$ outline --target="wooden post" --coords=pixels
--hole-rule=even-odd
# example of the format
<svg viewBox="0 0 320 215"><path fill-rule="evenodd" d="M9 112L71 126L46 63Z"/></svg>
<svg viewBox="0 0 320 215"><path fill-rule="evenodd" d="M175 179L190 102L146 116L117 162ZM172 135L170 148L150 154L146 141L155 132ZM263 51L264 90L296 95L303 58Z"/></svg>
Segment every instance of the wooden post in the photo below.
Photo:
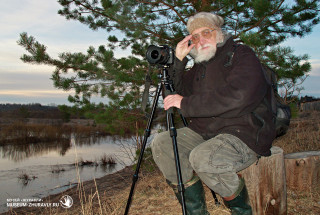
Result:
<svg viewBox="0 0 320 215"><path fill-rule="evenodd" d="M250 203L254 215L280 215L287 214L287 202L286 185L285 168L283 151L281 148L274 146L271 150L272 155L268 157L261 157L258 162L253 164L247 168L239 172L244 178L248 191Z"/></svg>
<svg viewBox="0 0 320 215"><path fill-rule="evenodd" d="M287 184L288 188L293 189L299 191L309 191L312 189L320 186L320 151L309 151L307 152L303 152L293 153L285 155L286 179Z"/></svg>

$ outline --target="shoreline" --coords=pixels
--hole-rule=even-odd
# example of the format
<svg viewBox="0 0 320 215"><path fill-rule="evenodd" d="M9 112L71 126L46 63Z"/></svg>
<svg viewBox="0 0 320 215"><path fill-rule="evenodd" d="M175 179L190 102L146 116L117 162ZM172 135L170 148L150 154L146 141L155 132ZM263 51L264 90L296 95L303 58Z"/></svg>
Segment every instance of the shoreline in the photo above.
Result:
<svg viewBox="0 0 320 215"><path fill-rule="evenodd" d="M48 197L41 198L41 205L33 207L29 207L9 208L7 212L0 213L0 215L15 214L48 214L48 212L55 209L55 213L59 213L59 211L68 212L64 210L76 211L80 211L83 202L83 199L86 199L88 195L92 195L97 192L99 194L97 195L107 193L108 196L112 196L115 192L116 193L120 192L130 186L134 172L133 166L127 166L122 169L114 173L106 175L100 178L88 180L80 183L76 183L75 186L61 192L47 196ZM69 209L65 209L61 206L57 207L54 205L59 204L61 198L66 195L71 197L73 201L73 205ZM92 201L93 207L98 206L98 201Z"/></svg>

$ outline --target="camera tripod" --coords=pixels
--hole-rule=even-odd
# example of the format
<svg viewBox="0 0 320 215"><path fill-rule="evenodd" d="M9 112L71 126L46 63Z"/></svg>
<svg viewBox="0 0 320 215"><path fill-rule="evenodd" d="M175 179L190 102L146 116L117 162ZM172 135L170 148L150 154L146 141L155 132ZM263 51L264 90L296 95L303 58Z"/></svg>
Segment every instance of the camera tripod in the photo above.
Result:
<svg viewBox="0 0 320 215"><path fill-rule="evenodd" d="M139 176L138 176L142 160L148 137L150 136L151 127L158 102L161 91L164 90L164 97L170 94L176 94L172 83L170 83L167 67L165 64L162 69L162 72L159 76L161 80L158 85L154 99L150 116L147 125L144 135L143 142L137 164L135 172L133 176L133 180L125 211L125 215L127 215L129 211L132 200L132 197L134 192L135 186ZM174 116L173 107L167 110L167 125L169 132L170 130L170 135L172 139L175 161L177 175L178 183L178 190L180 194L181 198L181 202L183 215L186 215L186 206L184 196L184 186L182 182L182 179L180 163L177 144L177 139L176 141L177 134L176 129L174 123ZM184 117L180 113L180 116L185 126L187 126L187 122Z"/></svg>

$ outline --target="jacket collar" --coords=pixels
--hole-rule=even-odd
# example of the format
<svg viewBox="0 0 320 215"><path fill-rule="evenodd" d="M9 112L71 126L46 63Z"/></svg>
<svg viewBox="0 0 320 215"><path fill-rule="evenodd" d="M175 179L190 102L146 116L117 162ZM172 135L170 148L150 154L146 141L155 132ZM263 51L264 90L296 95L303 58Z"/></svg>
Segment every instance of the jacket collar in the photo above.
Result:
<svg viewBox="0 0 320 215"><path fill-rule="evenodd" d="M224 39L221 43L217 43L217 48L222 47L226 44L229 39L233 37L231 36L233 35L226 33L224 37Z"/></svg>

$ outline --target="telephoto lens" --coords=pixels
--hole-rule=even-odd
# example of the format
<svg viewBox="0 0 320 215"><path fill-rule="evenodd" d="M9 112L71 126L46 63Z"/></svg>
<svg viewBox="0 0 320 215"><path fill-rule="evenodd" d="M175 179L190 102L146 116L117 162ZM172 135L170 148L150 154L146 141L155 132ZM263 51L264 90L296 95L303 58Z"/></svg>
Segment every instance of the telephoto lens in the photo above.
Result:
<svg viewBox="0 0 320 215"><path fill-rule="evenodd" d="M168 65L173 64L174 54L172 48L166 45L160 46L150 45L147 50L146 57L147 61L151 64L153 64Z"/></svg>

